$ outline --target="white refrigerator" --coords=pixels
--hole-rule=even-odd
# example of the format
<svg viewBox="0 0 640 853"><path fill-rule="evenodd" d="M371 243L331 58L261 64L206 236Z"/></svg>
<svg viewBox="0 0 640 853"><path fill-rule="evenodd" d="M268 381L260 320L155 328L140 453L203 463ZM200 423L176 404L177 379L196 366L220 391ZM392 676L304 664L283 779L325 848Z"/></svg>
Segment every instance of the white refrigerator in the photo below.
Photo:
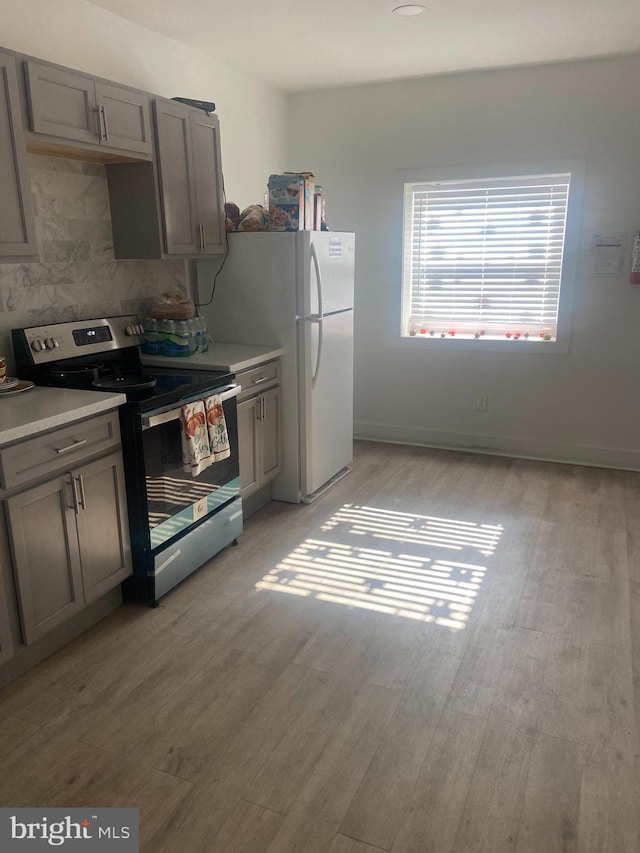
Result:
<svg viewBox="0 0 640 853"><path fill-rule="evenodd" d="M216 280L211 305L200 307L214 341L283 347L281 376L283 446L283 467L272 492L275 499L297 503L310 500L351 467L353 440L353 353L354 233L312 231L281 233L233 233L229 235L229 254ZM200 303L208 302L219 262L196 261L197 292Z"/></svg>

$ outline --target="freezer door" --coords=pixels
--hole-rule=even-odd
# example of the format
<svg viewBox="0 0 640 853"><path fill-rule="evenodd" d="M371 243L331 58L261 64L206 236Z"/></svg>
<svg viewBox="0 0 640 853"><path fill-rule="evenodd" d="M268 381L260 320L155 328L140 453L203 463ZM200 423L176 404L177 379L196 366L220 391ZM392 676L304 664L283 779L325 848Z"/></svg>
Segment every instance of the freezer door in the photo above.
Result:
<svg viewBox="0 0 640 853"><path fill-rule="evenodd" d="M354 303L354 234L346 232L300 232L297 246L298 286L298 316L303 317L311 317L328 314L352 308Z"/></svg>
<svg viewBox="0 0 640 853"><path fill-rule="evenodd" d="M301 490L303 495L310 495L352 462L353 454L353 310L334 314L321 320L303 320L299 322L300 348L300 420Z"/></svg>

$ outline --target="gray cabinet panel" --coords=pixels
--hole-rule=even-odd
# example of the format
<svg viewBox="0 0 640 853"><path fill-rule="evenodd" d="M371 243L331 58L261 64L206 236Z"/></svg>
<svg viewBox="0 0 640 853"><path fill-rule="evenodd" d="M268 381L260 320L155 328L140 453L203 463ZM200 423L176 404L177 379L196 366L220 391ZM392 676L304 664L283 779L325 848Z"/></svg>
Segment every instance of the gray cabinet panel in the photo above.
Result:
<svg viewBox="0 0 640 853"><path fill-rule="evenodd" d="M25 144L20 113L15 58L11 55L0 50L0 258L22 259L28 257L37 257L36 238Z"/></svg>
<svg viewBox="0 0 640 853"><path fill-rule="evenodd" d="M277 476L281 469L281 437L282 431L280 421L281 404L280 399L280 388L275 388L262 394L262 409L261 474L262 482L267 482Z"/></svg>
<svg viewBox="0 0 640 853"><path fill-rule="evenodd" d="M95 453L120 444L120 434L118 413L114 411L63 427L0 449L0 482L4 488L25 484L49 472L54 473L68 468L79 460L87 457L88 453Z"/></svg>
<svg viewBox="0 0 640 853"><path fill-rule="evenodd" d="M259 485L258 432L260 408L260 401L258 397L238 404L238 432L240 477L242 494L246 495L257 489Z"/></svg>
<svg viewBox="0 0 640 853"><path fill-rule="evenodd" d="M123 87L96 81L95 86L96 103L99 114L101 141L106 146L152 155L151 125L149 99L142 94Z"/></svg>
<svg viewBox="0 0 640 853"><path fill-rule="evenodd" d="M195 192L191 145L190 111L178 104L158 100L154 101L158 147L158 163L165 237L166 254L191 255L200 254L200 237L195 218Z"/></svg>
<svg viewBox="0 0 640 853"><path fill-rule="evenodd" d="M13 656L14 652L9 619L9 610L8 610L4 579L2 576L4 566L0 565L0 664L2 664Z"/></svg>
<svg viewBox="0 0 640 853"><path fill-rule="evenodd" d="M205 254L218 254L224 252L225 234L225 223L223 199L219 131L219 122L216 116L208 116L202 111L191 111L190 117L196 201L196 216L197 224L202 230L202 240L201 251Z"/></svg>
<svg viewBox="0 0 640 853"><path fill-rule="evenodd" d="M30 117L30 127L35 133L52 138L43 141L50 144L58 139L103 148L121 154L138 155L140 159L152 157L152 130L149 98L145 94L129 88L98 80L88 75L34 60L26 60L24 64Z"/></svg>
<svg viewBox="0 0 640 853"><path fill-rule="evenodd" d="M281 472L282 456L281 391L279 383L279 361L275 360L266 364L237 373L237 379L243 390L240 395L238 407L239 455L241 494L245 499L274 479ZM262 392L263 383L271 386Z"/></svg>
<svg viewBox="0 0 640 853"><path fill-rule="evenodd" d="M97 460L72 472L72 477L76 480L80 503L80 510L77 515L78 538L80 551L85 603L89 603L110 590L131 574L132 570L122 456L118 452Z"/></svg>
<svg viewBox="0 0 640 853"><path fill-rule="evenodd" d="M98 118L96 108L94 82L92 78L68 70L29 60L25 64L30 111L31 129L37 132L71 140L98 143Z"/></svg>
<svg viewBox="0 0 640 853"><path fill-rule="evenodd" d="M7 500L6 504L22 626L25 641L30 644L84 606L79 554L71 480L67 475L26 491Z"/></svg>

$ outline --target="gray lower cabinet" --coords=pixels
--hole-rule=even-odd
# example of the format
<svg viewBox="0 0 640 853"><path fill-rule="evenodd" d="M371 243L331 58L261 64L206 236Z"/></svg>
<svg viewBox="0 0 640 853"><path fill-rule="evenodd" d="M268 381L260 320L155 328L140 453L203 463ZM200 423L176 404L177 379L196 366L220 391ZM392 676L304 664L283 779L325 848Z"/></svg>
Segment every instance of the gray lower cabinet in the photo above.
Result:
<svg viewBox="0 0 640 853"><path fill-rule="evenodd" d="M20 112L16 62L12 54L0 50L0 257L0 261L25 260L38 256L25 143Z"/></svg>
<svg viewBox="0 0 640 853"><path fill-rule="evenodd" d="M25 60L24 64L31 130L46 137L104 147L119 152L152 156L152 135L149 100L145 94L125 87L101 81L79 72L35 60Z"/></svg>
<svg viewBox="0 0 640 853"><path fill-rule="evenodd" d="M243 389L238 406L239 455L241 495L246 498L266 485L280 473L282 453L281 444L281 408L280 387L276 386L262 392L257 392L251 388L251 380L249 376L256 371L248 371L249 375L241 373L237 374L237 378ZM241 398L251 394L247 400Z"/></svg>
<svg viewBox="0 0 640 853"><path fill-rule="evenodd" d="M116 451L6 499L8 527L14 562L14 571L23 636L26 643L32 643L117 584L132 572L121 452Z"/></svg>
<svg viewBox="0 0 640 853"><path fill-rule="evenodd" d="M4 663L14 655L13 640L11 635L7 597L3 576L2 566L0 566L0 665Z"/></svg>
<svg viewBox="0 0 640 853"><path fill-rule="evenodd" d="M241 492L243 496L247 496L259 488L259 440L258 427L259 423L260 401L257 397L238 404L238 420L239 464L240 472Z"/></svg>

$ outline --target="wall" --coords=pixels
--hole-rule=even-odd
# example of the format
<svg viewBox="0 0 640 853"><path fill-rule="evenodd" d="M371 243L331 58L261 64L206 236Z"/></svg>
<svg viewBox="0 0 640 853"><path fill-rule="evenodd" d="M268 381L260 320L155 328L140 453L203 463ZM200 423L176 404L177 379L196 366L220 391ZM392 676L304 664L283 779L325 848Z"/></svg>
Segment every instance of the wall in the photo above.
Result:
<svg viewBox="0 0 640 853"><path fill-rule="evenodd" d="M640 77L640 56L455 75L308 93L291 98L290 159L314 170L325 188L328 222L331 228L356 231L355 433L365 437L469 448L474 447L551 459L640 468L640 288L628 286L628 276L604 277L592 275L591 235L605 231L631 232L640 229L640 114L635 83ZM586 178L578 268L573 304L569 354L418 351L397 347L396 328L400 282L403 169L575 158L586 158ZM476 412L475 397L489 396L489 412Z"/></svg>
<svg viewBox="0 0 640 853"><path fill-rule="evenodd" d="M0 44L5 47L167 97L180 96L215 101L220 119L223 165L227 197L242 206L262 201L268 174L284 169L286 95L278 89L210 57L187 48L179 43L129 22L83 0L28 0L2 0Z"/></svg>
<svg viewBox="0 0 640 853"><path fill-rule="evenodd" d="M286 95L274 87L145 28L135 25L82 0L28 0L2 0L1 46L167 97L183 96L215 101L220 119L223 168L227 198L242 206L262 201L268 175L284 168ZM11 363L9 329L46 322L130 312L145 313L155 296L171 284L186 286L183 261L114 261L104 167L51 158L30 156L30 167L42 264L0 265L0 347Z"/></svg>

